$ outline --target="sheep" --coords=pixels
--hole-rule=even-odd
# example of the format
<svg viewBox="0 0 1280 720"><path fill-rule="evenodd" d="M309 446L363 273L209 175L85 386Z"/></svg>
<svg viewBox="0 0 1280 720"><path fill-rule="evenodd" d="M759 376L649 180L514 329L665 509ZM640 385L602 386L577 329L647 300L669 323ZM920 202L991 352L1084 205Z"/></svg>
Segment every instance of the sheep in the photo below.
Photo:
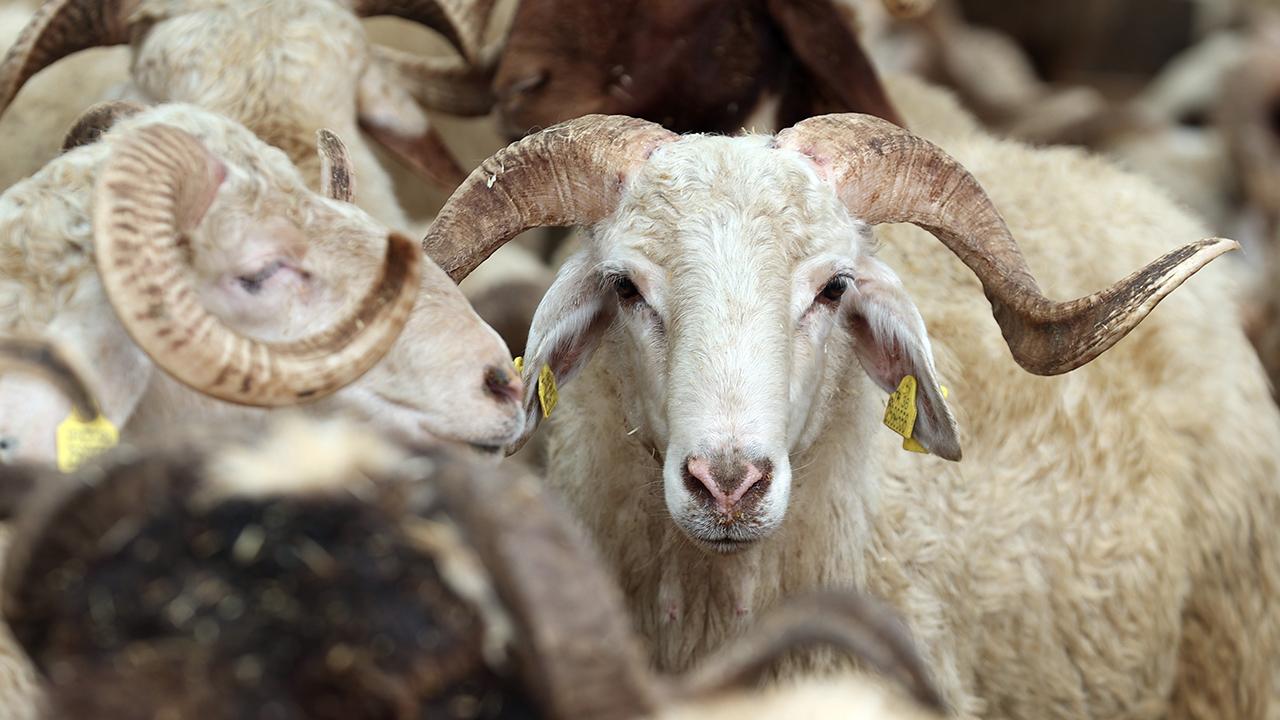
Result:
<svg viewBox="0 0 1280 720"><path fill-rule="evenodd" d="M745 123L767 128L784 127L798 119L823 112L860 111L895 120L899 117L886 97L874 71L835 0L663 1L521 0L494 75L493 91L506 132L515 138L535 129L590 113L628 114L649 119L677 131L733 132ZM885 2L899 13L919 12L928 2Z"/></svg>
<svg viewBox="0 0 1280 720"><path fill-rule="evenodd" d="M97 141L73 148L0 196L0 333L41 334L62 345L73 360L89 368L87 379L107 419L127 437L192 430L218 418L254 425L264 418L263 408L309 402L316 413L345 412L362 417L383 430L414 441L433 436L492 451L514 437L522 427L521 386L505 344L473 312L452 280L421 256L412 243L348 202L351 172L340 140L326 131L320 134L328 197L311 193L287 157L235 122L203 109L173 103L133 114L91 111L88 118L119 118ZM16 459L51 462L56 456L54 428L68 416L68 401L30 378L0 378L0 433ZM78 128L74 137L95 135Z"/></svg>
<svg viewBox="0 0 1280 720"><path fill-rule="evenodd" d="M825 701L828 709L876 711L865 716L893 720L934 717L938 695L900 620L871 599L832 593L797 598L699 671L679 678L655 676L645 665L615 589L562 511L535 479L474 464L446 449L398 444L349 422L281 418L251 441L234 431L193 442L118 449L72 476L37 477L15 509L16 534L3 581L5 618L40 671L46 688L43 718L292 717L324 718L423 717L668 718L721 716L736 699L755 696L749 688L760 671L792 649L821 644L857 657L911 694L919 705L862 678L776 691L767 696L774 707L792 693L806 706L828 684L842 693Z"/></svg>
<svg viewBox="0 0 1280 720"><path fill-rule="evenodd" d="M389 177L358 130L363 129L427 179L451 190L464 176L413 97L428 99L445 111L467 104L467 90L477 84L469 74L469 63L478 62L480 37L493 0L417 0L409 3L380 0L275 0L268 2L228 2L224 0L50 0L42 6L0 66L0 112L11 103L21 86L39 70L80 49L121 44L131 45L130 81L110 98L154 102L188 102L237 119L268 142L284 150L309 179L320 176L313 150L315 131L329 127L350 144L356 171L362 180L356 203L385 224L402 231L410 229L409 220L397 202ZM462 55L465 62L439 63L369 46L358 17L392 15L422 23L442 33Z"/></svg>
<svg viewBox="0 0 1280 720"><path fill-rule="evenodd" d="M981 133L948 94L905 78L888 80L892 99L916 134L858 114L817 117L773 137L679 136L645 121L594 115L533 135L484 162L452 197L423 241L429 255L456 278L515 232L533 225L583 225L590 241L564 265L536 313L524 355L528 433L553 412L546 481L561 490L619 581L657 668L687 669L784 596L824 586L850 586L887 599L908 621L950 706L960 714L988 717L1184 716L1207 706L1225 718L1265 716L1279 628L1264 599L1280 588L1280 562L1265 529L1275 524L1280 419L1257 361L1231 315L1224 278L1210 272L1147 315L1178 284L1235 243L1211 238L1177 248L1101 293L1059 305L1039 290L1067 296L1100 286L1202 228L1144 181L1073 149L1034 149ZM786 675L822 665L801 657ZM1087 365L1131 329L1135 337ZM896 433L875 428L883 412Z"/></svg>

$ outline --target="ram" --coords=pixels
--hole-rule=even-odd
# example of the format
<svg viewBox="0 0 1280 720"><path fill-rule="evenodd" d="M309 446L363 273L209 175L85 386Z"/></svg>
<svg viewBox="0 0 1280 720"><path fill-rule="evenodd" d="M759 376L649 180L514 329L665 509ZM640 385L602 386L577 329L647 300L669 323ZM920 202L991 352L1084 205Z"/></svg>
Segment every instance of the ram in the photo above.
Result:
<svg viewBox="0 0 1280 720"><path fill-rule="evenodd" d="M229 119L192 106L164 105L143 112L110 105L90 111L69 137L71 149L0 198L0 333L44 335L87 369L87 380L107 420L128 436L201 431L205 423L232 419L252 425L262 420L263 408L309 401L317 412L354 412L388 433L417 440L430 436L494 448L510 440L522 428L521 387L504 344L474 313L450 278L420 256L416 247L347 201L352 173L336 135L320 133L327 197L310 192L287 157ZM0 377L0 431L17 459L53 461L55 430L71 410L66 400L46 385L26 378Z"/></svg>
<svg viewBox="0 0 1280 720"><path fill-rule="evenodd" d="M991 717L1109 717L1213 707L1224 717L1264 717L1279 626L1266 601L1280 583L1280 559L1266 529L1276 524L1280 420L1255 356L1231 315L1231 298L1220 277L1201 277L1138 325L1182 281L1235 243L1209 238L1176 248L1103 291L1063 303L1048 300L1098 288L1203 229L1143 181L1072 149L1036 149L984 135L944 92L896 79L891 97L919 136L866 115L822 115L771 137L680 136L635 118L590 116L535 134L484 162L449 201L424 241L430 255L455 277L519 230L538 225L585 225L590 239L564 266L536 313L524 359L529 433L548 410L550 380L560 383L547 476L563 492L618 579L658 668L687 669L785 595L834 584L864 588L889 600L911 625L950 704L960 712ZM903 437L878 426L890 392L888 421ZM1135 336L1088 365L1131 330Z"/></svg>
<svg viewBox="0 0 1280 720"><path fill-rule="evenodd" d="M377 717L564 718L715 717L755 694L747 689L762 670L791 649L819 643L852 655L914 695L920 706L890 690L853 680L772 692L765 701L799 707L826 689L825 708L887 720L929 717L939 698L900 621L877 602L833 592L796 600L695 674L657 678L642 660L619 596L566 517L533 478L473 465L453 452L396 444L347 422L282 419L251 442L235 431L191 444L166 444L107 455L84 473L20 481L15 537L5 581L5 617L42 674L50 717L186 717L373 718Z"/></svg>
<svg viewBox="0 0 1280 720"><path fill-rule="evenodd" d="M451 190L465 175L448 152L414 97L445 111L460 111L477 104L488 107L488 91L477 67L480 40L493 0L425 0L389 3L379 0L272 0L268 2L224 2L220 0L49 0L42 5L0 65L0 112L9 105L27 80L58 59L87 48L123 44L131 45L130 81L110 99L192 103L237 120L271 144L283 149L313 184L320 172L313 150L316 131L328 127L351 144L353 162L361 180L356 203L385 224L405 232L410 226L387 174L360 133L361 128L426 177ZM452 43L463 58L450 62L433 61L370 45L358 18L391 14L432 27ZM83 107L103 98L83 98Z"/></svg>

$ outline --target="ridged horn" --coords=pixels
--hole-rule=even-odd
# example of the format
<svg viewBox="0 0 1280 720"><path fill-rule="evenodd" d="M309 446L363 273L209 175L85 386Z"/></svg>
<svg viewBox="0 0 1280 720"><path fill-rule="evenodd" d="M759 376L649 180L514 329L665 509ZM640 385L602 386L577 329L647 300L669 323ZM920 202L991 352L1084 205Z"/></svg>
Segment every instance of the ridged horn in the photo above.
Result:
<svg viewBox="0 0 1280 720"><path fill-rule="evenodd" d="M496 101L491 89L495 51L488 48L479 66L453 57L423 56L380 46L373 46L371 60L379 64L386 74L413 96L424 108L462 117L474 117L488 114Z"/></svg>
<svg viewBox="0 0 1280 720"><path fill-rule="evenodd" d="M923 228L943 242L979 278L1014 359L1029 372L1042 375L1064 374L1089 362L1115 344L1142 321L1161 300L1212 259L1239 247L1234 241L1213 237L1189 243L1163 256L1106 289L1075 300L1056 302L1043 295L1008 227L979 183L965 168L938 147L893 124L869 115L835 114L807 119L777 135L777 146L807 154L832 183L852 215L871 224L907 222Z"/></svg>
<svg viewBox="0 0 1280 720"><path fill-rule="evenodd" d="M471 62L481 61L483 37L496 0L348 0L352 11L360 17L388 15L419 23L438 32L450 42L464 58Z"/></svg>
<svg viewBox="0 0 1280 720"><path fill-rule="evenodd" d="M547 226L590 225L612 214L621 197L622 185L630 170L644 162L656 148L678 136L654 123L624 116L587 115L552 127L519 140L485 160L452 195L431 226L423 243L426 253L457 281L463 278L503 244L529 228Z"/></svg>
<svg viewBox="0 0 1280 720"><path fill-rule="evenodd" d="M389 237L384 265L372 288L350 313L315 335L292 342L272 343L245 337L231 329L200 304L183 254L190 251L185 236L203 198L212 198L226 170L193 136L170 126L152 124L119 139L102 170L95 189L94 222L97 265L108 296L127 331L161 368L194 389L225 401L256 406L279 406L314 400L353 382L377 362L394 343L414 304L420 281L420 255L411 241L395 233Z"/></svg>
<svg viewBox="0 0 1280 720"><path fill-rule="evenodd" d="M130 41L129 16L137 6L138 0L48 0L39 8L0 63L0 114L7 108L26 81L44 68L69 55L89 48L124 44Z"/></svg>
<svg viewBox="0 0 1280 720"><path fill-rule="evenodd" d="M317 151L321 159L321 184L322 194L329 198L348 203L353 203L355 195L355 177L347 148L338 136L330 130L323 128L317 131Z"/></svg>

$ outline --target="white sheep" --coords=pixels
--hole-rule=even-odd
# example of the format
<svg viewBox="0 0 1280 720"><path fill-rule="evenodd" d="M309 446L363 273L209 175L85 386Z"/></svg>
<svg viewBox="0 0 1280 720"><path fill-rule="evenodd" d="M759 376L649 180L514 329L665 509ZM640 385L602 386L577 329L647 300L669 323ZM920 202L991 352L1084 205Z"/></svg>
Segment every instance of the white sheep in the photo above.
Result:
<svg viewBox="0 0 1280 720"><path fill-rule="evenodd" d="M506 346L473 312L454 283L429 262L417 264L418 248L344 199L350 172L336 136L322 133L327 197L312 193L286 156L231 120L193 106L165 105L121 119L95 142L73 148L0 197L0 333L41 334L59 343L89 370L87 379L107 418L127 437L153 433L200 432L203 423L224 417L255 425L264 412L243 405L269 406L315 400L317 411L342 410L360 415L384 431L409 440L437 437L492 448L508 442L522 427L519 386ZM55 456L55 427L68 417L69 403L51 388L28 378L3 376L0 380L0 436L17 443L14 458L50 462Z"/></svg>
<svg viewBox="0 0 1280 720"><path fill-rule="evenodd" d="M57 59L86 48L123 44L131 45L129 82L111 92L111 99L191 103L238 120L266 141L284 150L309 179L319 176L313 150L315 131L328 127L348 142L360 181L356 203L388 226L404 231L411 228L387 175L359 130L363 130L427 176L451 189L464 177L414 97L434 100L444 110L466 104L466 94L476 86L467 76L468 62L479 62L480 42L492 0L419 0L407 3L376 0L273 0L269 2L229 2L225 0L48 0L38 11L0 66L0 111L9 105L27 80ZM451 63L431 62L371 46L358 18L377 15L394 15L426 24L444 35L464 58ZM47 88L45 94L66 95L67 88ZM81 107L103 98L82 98ZM42 104L65 105L64 99Z"/></svg>
<svg viewBox="0 0 1280 720"><path fill-rule="evenodd" d="M1180 247L1101 294L1059 305L1043 299L1036 280L1054 297L1092 291L1203 229L1149 185L1077 150L1032 148L988 136L943 92L895 78L892 98L916 132L955 156L865 115L815 118L774 137L679 137L645 122L592 116L548 130L486 161L451 199L425 240L430 254L456 277L472 267L462 257L537 224L585 224L592 238L563 268L537 313L524 357L529 430L544 413L555 411L547 479L564 494L617 576L658 668L687 669L786 595L830 585L865 588L889 600L907 619L953 709L991 717L1177 716L1210 706L1222 717L1264 717L1280 626L1266 599L1280 586L1280 555L1267 534L1280 513L1276 476L1280 421L1256 359L1231 315L1231 294L1216 271L1186 287L1103 358L1060 378L1033 377L1013 362L1044 375L1086 364L1139 322L1177 284L1235 243L1212 239ZM896 391L890 418L909 441L879 426L887 391ZM560 383L559 406L549 403L552 377Z"/></svg>

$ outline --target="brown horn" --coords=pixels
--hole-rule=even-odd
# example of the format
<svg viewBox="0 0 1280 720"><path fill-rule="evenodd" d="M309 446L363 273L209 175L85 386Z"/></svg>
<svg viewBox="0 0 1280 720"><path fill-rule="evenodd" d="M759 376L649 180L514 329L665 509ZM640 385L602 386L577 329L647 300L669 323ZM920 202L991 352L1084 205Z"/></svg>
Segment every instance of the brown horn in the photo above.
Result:
<svg viewBox="0 0 1280 720"><path fill-rule="evenodd" d="M471 544L491 574L495 589L518 626L517 661L527 686L534 689L548 717L618 720L647 716L659 706L655 684L632 633L622 597L569 518L535 478L527 475L515 478L493 472L473 470L469 472L439 472L432 478L455 519L459 520Z"/></svg>
<svg viewBox="0 0 1280 720"><path fill-rule="evenodd" d="M534 227L594 224L612 213L620 199L623 181L631 169L644 162L656 148L678 136L654 123L624 116L587 115L552 127L517 141L485 160L453 194L437 216L422 244L425 251L456 280L461 280L493 252L521 232Z"/></svg>
<svg viewBox="0 0 1280 720"><path fill-rule="evenodd" d="M381 46L373 46L371 60L379 64L389 77L411 94L424 108L462 117L474 117L488 115L495 101L491 88L494 64L490 56L497 57L492 49L486 49L484 60L478 65L451 57L421 56Z"/></svg>
<svg viewBox="0 0 1280 720"><path fill-rule="evenodd" d="M77 416L86 421L96 418L100 415L99 406L82 375L57 344L49 340L30 337L0 337L0 371L14 371L27 373L40 377L55 386L71 403Z"/></svg>
<svg viewBox="0 0 1280 720"><path fill-rule="evenodd" d="M317 131L317 150L321 160L321 186L322 194L329 198L348 203L353 203L355 195L355 180L350 158L346 146L336 134L329 130L322 128Z"/></svg>
<svg viewBox="0 0 1280 720"><path fill-rule="evenodd" d="M170 126L152 125L120 139L103 168L95 189L94 224L97 262L102 281L119 317L135 341L169 374L199 391L230 402L261 406L287 405L314 399L333 392L355 380L377 362L394 343L415 302L420 277L419 254L410 240L393 233L388 239L386 260L374 285L352 312L320 333L297 341L270 343L244 337L227 327L199 303L184 256L189 250L184 231L200 199L212 197L225 169L220 164L211 172L211 157L195 137Z"/></svg>
<svg viewBox="0 0 1280 720"><path fill-rule="evenodd" d="M106 101L92 106L83 112L65 136L61 152L66 152L77 147L94 143L118 121L136 114L144 110L144 106L137 103L126 101Z"/></svg>
<svg viewBox="0 0 1280 720"><path fill-rule="evenodd" d="M469 61L476 62L480 60L483 37L496 0L348 0L352 11L360 17L390 15L422 24L440 33Z"/></svg>
<svg viewBox="0 0 1280 720"><path fill-rule="evenodd" d="M48 0L39 8L23 30L0 64L0 114L7 108L26 81L44 68L64 57L89 48L124 44L130 41L128 18L137 6L138 0Z"/></svg>
<svg viewBox="0 0 1280 720"><path fill-rule="evenodd" d="M902 621L890 607L866 596L852 593L825 592L787 601L785 605L769 613L744 636L730 643L707 660L699 668L676 681L674 689L677 695L689 698L706 696L728 690L749 688L757 684L777 662L796 650L823 645L845 652L851 658L898 682L921 704L945 714L946 705L929 672L927 665Z"/></svg>
<svg viewBox="0 0 1280 720"><path fill-rule="evenodd" d="M852 215L871 224L909 222L937 236L979 278L1014 359L1029 372L1042 375L1061 374L1086 364L1123 338L1166 296L1211 260L1240 246L1233 241L1214 237L1189 243L1161 257L1107 289L1076 300L1056 302L1044 297L1009 229L976 179L943 150L899 127L870 115L840 114L810 118L777 135L777 146L807 154L832 183Z"/></svg>

